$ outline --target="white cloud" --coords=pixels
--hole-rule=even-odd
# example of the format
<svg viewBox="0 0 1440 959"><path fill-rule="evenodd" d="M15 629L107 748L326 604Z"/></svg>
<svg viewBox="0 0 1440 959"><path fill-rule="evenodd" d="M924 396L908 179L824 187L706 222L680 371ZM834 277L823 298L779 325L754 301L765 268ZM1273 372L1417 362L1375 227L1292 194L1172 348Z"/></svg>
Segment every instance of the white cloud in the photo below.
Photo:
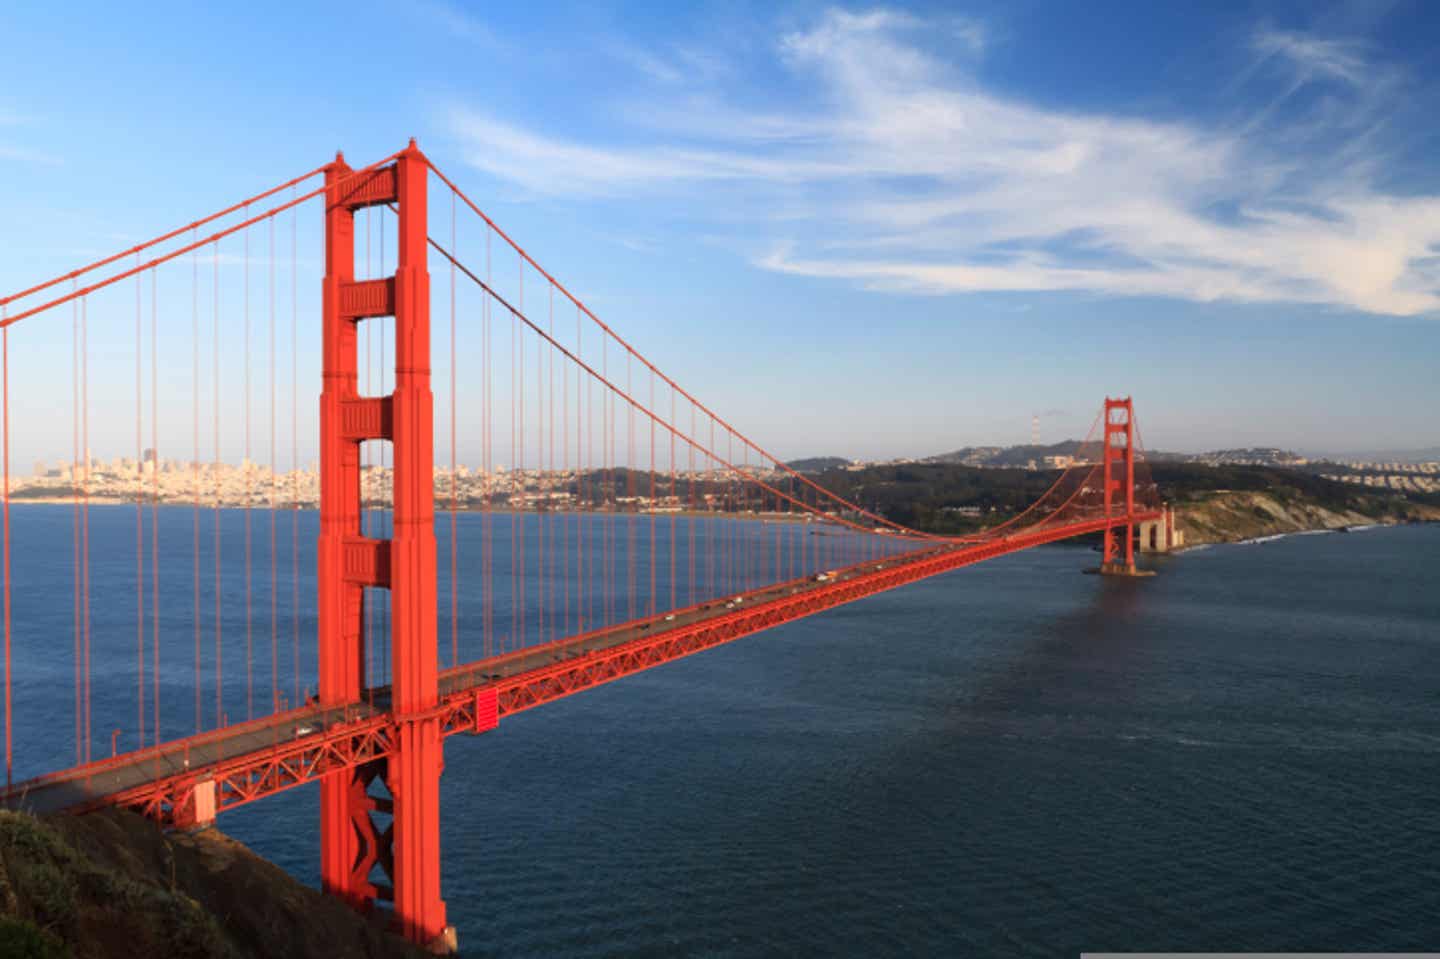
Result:
<svg viewBox="0 0 1440 959"><path fill-rule="evenodd" d="M1340 41L1318 38L1290 32L1265 30L1256 34L1252 44L1260 53L1277 55L1288 61L1307 79L1319 76L1327 76L1345 81L1357 87L1363 86L1367 78L1366 63L1355 45Z"/></svg>
<svg viewBox="0 0 1440 959"><path fill-rule="evenodd" d="M1348 109L1332 99L1287 127L1256 121L1229 132L1192 124L1053 110L997 94L981 85L963 61L929 52L945 33L972 54L985 48L984 28L961 21L933 23L883 9L866 13L829 12L811 28L781 37L776 53L800 84L813 84L819 108L755 111L703 101L653 109L648 133L670 119L667 136L641 146L600 146L550 137L458 107L451 118L473 165L539 193L632 194L723 182L783 213L752 224L751 243L769 250L753 260L764 269L853 281L867 288L929 293L1057 290L1209 300L1306 302L1410 316L1440 310L1436 257L1440 247L1440 197L1390 197L1372 184L1382 158L1354 131L1381 123L1376 85L1395 85L1396 71L1366 65L1357 46L1290 33L1260 32L1252 42L1261 58L1279 57L1293 75L1286 95L1315 80L1336 81L1354 97Z"/></svg>

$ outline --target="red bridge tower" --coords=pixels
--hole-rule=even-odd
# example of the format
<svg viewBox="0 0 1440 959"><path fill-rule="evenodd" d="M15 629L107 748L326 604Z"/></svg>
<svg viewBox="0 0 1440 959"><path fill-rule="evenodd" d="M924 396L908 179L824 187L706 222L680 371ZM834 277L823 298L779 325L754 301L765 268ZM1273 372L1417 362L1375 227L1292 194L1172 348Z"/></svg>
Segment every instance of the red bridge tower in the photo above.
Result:
<svg viewBox="0 0 1440 959"><path fill-rule="evenodd" d="M321 784L321 867L323 888L363 911L391 901L398 930L413 942L443 949L454 944L440 891L439 780L443 766L442 732L437 714L436 556L433 485L433 400L430 381L429 276L427 266L427 161L413 141L394 163L356 178L339 154L326 173L326 274L323 290L323 388L320 408L319 695L322 705L337 706L360 702L366 659L363 599L365 588L389 589L392 599L392 710L395 722L395 745L388 757L323 777ZM360 443L388 439L394 448L393 539L366 538L361 532ZM355 281L354 219L357 209L386 204L398 209L398 265L393 277ZM358 393L357 328L362 319L393 316L395 329L395 389L390 395L370 397ZM371 792L382 784L388 796Z"/></svg>
<svg viewBox="0 0 1440 959"><path fill-rule="evenodd" d="M1119 515L1128 519L1135 514L1134 480L1135 472L1134 452L1135 448L1133 405L1132 398L1114 399L1106 397L1104 411L1101 479L1103 484L1104 515L1108 519ZM1104 533L1103 558L1100 573L1137 576L1134 560L1134 523L1127 523L1122 526L1108 526ZM1121 539L1123 535L1123 561Z"/></svg>

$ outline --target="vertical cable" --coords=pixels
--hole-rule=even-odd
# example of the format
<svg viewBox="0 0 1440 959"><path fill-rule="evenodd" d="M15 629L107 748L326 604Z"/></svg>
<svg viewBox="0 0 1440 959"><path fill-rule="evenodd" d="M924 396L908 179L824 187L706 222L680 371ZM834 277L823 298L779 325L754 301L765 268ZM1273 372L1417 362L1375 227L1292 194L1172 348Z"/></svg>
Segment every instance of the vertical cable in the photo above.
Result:
<svg viewBox="0 0 1440 959"><path fill-rule="evenodd" d="M490 295L486 293L482 298L483 349L482 382L484 401L484 415L482 421L482 469L484 476L482 487L482 654L487 658L493 654L493 541L491 507L491 498L493 461L494 357ZM487 286L492 282L492 241L491 230L487 224L485 230Z"/></svg>
<svg viewBox="0 0 1440 959"><path fill-rule="evenodd" d="M655 408L655 381L653 370L649 376L649 393L647 411L652 414L649 418L649 449L650 453L649 476L649 491L650 513L648 522L649 532L649 547L648 564L650 573L647 609L650 616L654 617L657 612L657 555L656 526L657 522L656 503L656 441L654 412Z"/></svg>
<svg viewBox="0 0 1440 959"><path fill-rule="evenodd" d="M151 436L152 446L151 549L152 689L151 699L154 729L153 743L157 745L161 742L160 730L159 677L160 637L158 518L158 504L160 492L160 452L158 442L158 269L151 269Z"/></svg>
<svg viewBox="0 0 1440 959"><path fill-rule="evenodd" d="M292 206L291 217L292 234L290 271L291 277L291 382L291 504L292 654L292 707L302 706L300 688L300 626L299 553L300 469L298 455L298 211ZM298 192L292 185L292 202Z"/></svg>
<svg viewBox="0 0 1440 959"><path fill-rule="evenodd" d="M268 219L269 263L268 275L269 313L268 345L269 401L269 521L271 660L272 712L279 712L279 682L278 603L277 527L278 519L277 491L276 392L276 305L275 222L273 216Z"/></svg>
<svg viewBox="0 0 1440 959"><path fill-rule="evenodd" d="M676 562L678 525L680 506L677 489L676 432L670 432L668 441L670 464L670 486L669 505L672 510L670 517L670 593L669 608L674 611L678 606L677 568ZM679 427L676 415L676 392L673 385L670 390L670 424L677 431Z"/></svg>
<svg viewBox="0 0 1440 959"><path fill-rule="evenodd" d="M88 301L82 298L81 311L81 380L81 443L84 459L81 505L81 521L83 643L84 725L84 754L86 763L90 760L92 748L91 630L89 532L90 448L88 444Z"/></svg>
<svg viewBox="0 0 1440 959"><path fill-rule="evenodd" d="M557 590L554 573L556 559L553 540L555 524L549 515L555 502L547 496L542 533L542 544L548 547L549 566L542 560L542 574L548 598L545 602L551 606L549 619L551 638L560 635L556 629L557 618L554 603ZM555 467L554 390L554 350L547 346L543 351L548 367L548 387L545 405L547 420L543 430L548 438L548 445L542 447L542 452L547 452L547 482L553 480ZM549 300L549 328L552 339L554 332L554 284L548 284L547 289Z"/></svg>
<svg viewBox="0 0 1440 959"><path fill-rule="evenodd" d="M551 609L549 618L551 639L560 636L557 594L560 590L556 577L558 555L555 548L556 520L563 517L550 517L555 504L553 497L547 496L546 523L545 534L549 541L547 545L548 567L545 576ZM547 417L548 457L549 481L554 482L556 465L555 454L555 394L554 363L555 357L553 347L547 344L544 353L547 364L548 387L546 402ZM554 286L550 283L547 288L549 296L549 329L552 340L554 335Z"/></svg>
<svg viewBox="0 0 1440 959"><path fill-rule="evenodd" d="M199 421L200 413L199 282L199 253L198 249L192 253L192 456L191 470L193 489L192 528L192 587L193 597L194 695L195 731L198 735L202 729L201 633L201 598L200 549L199 542L201 481L200 472L200 434ZM192 244L197 236L199 228L192 228Z"/></svg>
<svg viewBox="0 0 1440 959"><path fill-rule="evenodd" d="M637 619L636 544L637 495L635 471L636 464L634 406L627 402L625 408L627 423L626 472L628 505L626 551L627 576L626 580L628 621ZM633 371L632 354L626 353L626 395L633 395Z"/></svg>
<svg viewBox="0 0 1440 959"><path fill-rule="evenodd" d="M253 701L254 693L253 675L252 526L251 380L250 254L250 232L248 228L243 233L244 285L243 306L244 354L243 474L244 496L243 512L244 532L245 645L246 651L246 721L254 717ZM244 214L248 220L248 203Z"/></svg>
<svg viewBox="0 0 1440 959"><path fill-rule="evenodd" d="M457 431L456 426L456 270L453 258L450 263L450 374L449 378L450 478L450 603L452 667L458 665L458 550L457 537L458 471L456 444ZM452 190L451 197L451 249L458 255L456 236L456 197Z"/></svg>
<svg viewBox="0 0 1440 959"><path fill-rule="evenodd" d="M521 523L524 519L526 482L524 468L525 446L525 386L524 327L520 326L517 319L515 323L518 356L517 360L518 372L518 431L515 469L519 478L519 511L512 513L512 534L515 551L511 561L518 574L518 584L511 594L514 605L515 624L511 648L518 648L524 644L526 594L525 589L525 538ZM523 312L523 264L521 265L520 298Z"/></svg>
<svg viewBox="0 0 1440 959"><path fill-rule="evenodd" d="M576 633L585 632L585 516L588 509L585 499L585 470L590 461L580 446L580 437L585 419L585 393L581 393L580 366L575 366L575 482L576 500L575 523L575 629ZM580 307L575 307L575 357L585 357L580 336Z"/></svg>
<svg viewBox="0 0 1440 959"><path fill-rule="evenodd" d="M213 601L215 664L215 723L217 728L226 724L223 702L222 592L221 588L222 568L222 529L221 518L222 472L220 394L220 336L219 251L217 238L212 247L212 324L213 440L214 450L213 481L214 492L213 521L213 565L214 587Z"/></svg>
<svg viewBox="0 0 1440 959"><path fill-rule="evenodd" d="M80 532L80 448L79 433L80 413L79 390L79 301L73 301L72 310L72 461L69 478L72 494L73 619L74 687L74 735L77 765L83 761L82 691ZM78 284L72 279L72 293Z"/></svg>
<svg viewBox="0 0 1440 959"><path fill-rule="evenodd" d="M562 540L560 551L563 592L564 616L562 622L562 632L570 632L571 607L569 531L570 519L568 515L562 518L561 531ZM566 477L567 488L565 492L569 493L568 485L570 473L569 440L569 375L562 362L561 373L562 386L561 409L561 422L562 452L561 475ZM568 496L563 502L573 510L573 500Z"/></svg>
<svg viewBox="0 0 1440 959"><path fill-rule="evenodd" d="M536 583L538 595L537 632L537 642L543 642L546 638L547 587L546 564L546 511L543 499L546 476L546 408L544 370L544 340L537 332L535 358L535 410L537 430L536 447L536 529L538 541Z"/></svg>
<svg viewBox="0 0 1440 959"><path fill-rule="evenodd" d="M141 275L137 273L135 285L135 481L134 493L136 542L135 551L136 569L137 687L138 720L137 724L138 746L144 749L147 728L145 681L145 616L143 478L144 463L142 433L142 376ZM138 267L141 258L137 252L135 259Z"/></svg>
<svg viewBox="0 0 1440 959"><path fill-rule="evenodd" d="M10 491L9 462L10 445L8 371L8 324L4 324L0 336L0 388L3 393L3 463L3 508L4 646L5 696L4 704L6 787L10 787L13 777L12 724L11 607ZM0 306L0 324L5 319L6 308Z"/></svg>

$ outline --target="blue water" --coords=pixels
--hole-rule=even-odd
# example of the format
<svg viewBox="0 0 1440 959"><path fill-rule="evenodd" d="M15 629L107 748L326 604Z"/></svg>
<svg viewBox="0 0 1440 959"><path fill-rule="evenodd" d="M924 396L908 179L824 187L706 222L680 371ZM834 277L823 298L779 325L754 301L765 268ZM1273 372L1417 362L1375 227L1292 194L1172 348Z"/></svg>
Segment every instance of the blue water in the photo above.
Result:
<svg viewBox="0 0 1440 959"><path fill-rule="evenodd" d="M319 517L312 511L222 510L96 505L88 509L88 527L71 505L23 504L11 509L15 747L14 779L19 780L77 763L110 755L154 743L157 720L161 742L263 715L302 701L316 691L316 545ZM455 617L451 615L451 517L437 516L439 662L446 667L834 568L915 548L913 541L796 523L763 523L717 516L461 513L455 517ZM367 686L389 683L388 592L367 590ZM75 731L76 677L77 635L89 635L89 730ZM369 535L388 538L388 514L372 510L366 520ZM88 585L75 566L88 539ZM160 710L154 707L158 671Z"/></svg>
<svg viewBox="0 0 1440 959"><path fill-rule="evenodd" d="M1262 545L1216 547L1160 560L1157 578L1123 581L1079 575L1095 556L1082 548L1052 546L993 561L834 610L506 720L494 733L448 739L443 792L444 891L465 955L1075 955L1081 950L1410 950L1440 946L1440 816L1440 527L1287 538ZM227 814L220 826L308 882L317 877L316 792L307 787Z"/></svg>

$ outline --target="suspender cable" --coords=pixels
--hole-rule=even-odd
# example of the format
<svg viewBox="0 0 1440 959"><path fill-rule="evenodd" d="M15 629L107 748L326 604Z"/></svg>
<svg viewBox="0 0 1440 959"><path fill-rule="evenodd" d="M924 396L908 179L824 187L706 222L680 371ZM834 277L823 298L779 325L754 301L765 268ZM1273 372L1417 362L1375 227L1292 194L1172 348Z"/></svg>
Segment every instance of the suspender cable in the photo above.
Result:
<svg viewBox="0 0 1440 959"><path fill-rule="evenodd" d="M84 458L81 503L81 533L82 579L84 719L84 756L87 763L91 758L92 726L91 647L89 524L90 450L88 443L88 301L81 299L81 352L80 359L81 379L81 445Z"/></svg>
<svg viewBox="0 0 1440 959"><path fill-rule="evenodd" d="M137 690L138 721L137 725L138 747L144 749L147 727L145 680L146 673L145 660L144 599L145 595L143 542L144 538L143 492L142 396L141 275L137 273L135 284L135 448L136 455L134 492L136 543L135 549L136 567Z"/></svg>
<svg viewBox="0 0 1440 959"><path fill-rule="evenodd" d="M585 470L591 463L580 443L580 435L585 427L585 393L580 392L580 367L575 367L575 482L576 502L575 525L575 632L585 632L585 518L590 506L585 499ZM575 310L575 356L583 356L582 344L580 344L580 310Z"/></svg>
<svg viewBox="0 0 1440 959"><path fill-rule="evenodd" d="M213 442L214 448L213 481L214 494L213 515L213 567L214 589L213 601L215 664L215 724L217 728L224 725L223 680L223 645L221 562L222 532L220 505L222 492L221 481L222 473L220 393L220 343L219 242L217 238L212 247L212 322Z"/></svg>
<svg viewBox="0 0 1440 959"><path fill-rule="evenodd" d="M676 437L671 433L669 437L670 481L669 505L672 509L670 520L670 592L669 609L678 608L677 576L676 562L679 503L677 487ZM676 415L676 394L673 387L670 391L671 407L670 418L672 423L678 422Z"/></svg>
<svg viewBox="0 0 1440 959"><path fill-rule="evenodd" d="M191 474L193 489L192 520L192 559L194 691L194 721L196 735L202 731L201 629L200 518L201 477L200 472L200 372L199 323L199 255L197 250L192 256L192 450Z"/></svg>
<svg viewBox="0 0 1440 959"><path fill-rule="evenodd" d="M151 270L151 429L152 469L151 524L151 611L152 629L151 698L154 732L152 741L157 745L161 742L160 727L159 679L160 639L158 516L160 469L160 453L158 438L158 270Z"/></svg>
<svg viewBox="0 0 1440 959"><path fill-rule="evenodd" d="M298 262L297 242L298 238L298 213L292 207L291 254L290 270L291 286L291 464L291 553L292 593L291 597L292 627L292 706L301 707L300 668L300 609L299 564L300 469L298 457ZM292 186L292 200L296 191Z"/></svg>
<svg viewBox="0 0 1440 959"><path fill-rule="evenodd" d="M487 658L493 654L493 613L494 607L493 542L491 499L493 468L494 398L494 354L491 306L489 297L482 297L482 382L484 401L482 425L482 529L482 654ZM491 236L488 226L485 231L486 255L486 282L492 282Z"/></svg>
<svg viewBox="0 0 1440 959"><path fill-rule="evenodd" d="M8 789L13 780L12 723L11 608L10 490L9 465L10 445L8 371L8 326L0 330L0 380L4 380L0 388L3 393L3 472L3 507L4 645L5 701L4 705L6 785ZM0 306L0 319L4 316L5 308Z"/></svg>
<svg viewBox="0 0 1440 959"><path fill-rule="evenodd" d="M276 388L276 305L275 222L272 216L268 222L268 246L269 260L268 281L269 307L268 350L269 396L269 525L271 658L272 712L279 712L279 654L278 631L277 497Z"/></svg>
<svg viewBox="0 0 1440 959"><path fill-rule="evenodd" d="M648 524L649 530L649 548L648 563L650 575L647 607L649 615L653 617L657 611L657 535L656 490L656 445L655 422L652 417L649 424L649 449L650 453L649 476L649 491L650 513ZM653 410L655 406L654 372L649 375L649 407Z"/></svg>
<svg viewBox="0 0 1440 959"><path fill-rule="evenodd" d="M450 267L450 372L449 381L450 475L450 603L452 667L458 665L458 548L457 539L458 471L456 444L457 431L456 423L456 272L453 262ZM451 248L458 250L456 235L456 198L451 194Z"/></svg>
<svg viewBox="0 0 1440 959"><path fill-rule="evenodd" d="M546 556L547 511L542 499L547 466L546 453L546 417L547 413L544 368L544 348L537 338L535 361L535 410L537 430L536 451L536 527L538 542L536 583L538 595L537 612L537 641L542 642L546 641L546 617L548 601L548 582Z"/></svg>
<svg viewBox="0 0 1440 959"><path fill-rule="evenodd" d="M562 632L569 632L571 628L571 614L570 563L569 534L570 518L562 513L560 557L560 571L563 594L564 615L562 621ZM570 438L569 425L569 375L562 363L561 374L562 387L561 400L561 475L565 476L568 484L570 473L569 442ZM566 499L564 504L573 509L573 501ZM553 378L554 356L552 351L551 358ZM553 308L552 310L552 331L553 329Z"/></svg>
<svg viewBox="0 0 1440 959"><path fill-rule="evenodd" d="M72 460L69 479L71 484L73 508L72 513L73 602L74 654L74 732L77 765L83 761L82 693L81 604L80 541L80 454L79 431L80 412L79 393L79 302L75 300L72 309Z"/></svg>
<svg viewBox="0 0 1440 959"><path fill-rule="evenodd" d="M627 406L626 488L629 501L627 510L626 565L626 579L628 619L632 621L637 618L636 547L636 514L637 496L635 470L637 464L635 452L635 426L633 406ZM633 365L627 353L626 362L626 392L633 394Z"/></svg>
<svg viewBox="0 0 1440 959"><path fill-rule="evenodd" d="M512 495L508 516L511 543L510 566L510 587L511 623L509 637L502 642L502 652L507 651L518 634L519 618L519 572L520 554L517 536L518 516ZM516 362L519 327L518 319L512 317L510 344L511 368L511 394L510 413L511 419L510 456L511 470L510 483L512 488L520 475L517 451L519 447L518 424L519 395Z"/></svg>
<svg viewBox="0 0 1440 959"><path fill-rule="evenodd" d="M251 354L250 279L250 234L248 228L243 234L244 288L243 299L244 360L243 419L243 461L242 465L244 496L243 510L244 538L245 643L246 657L246 721L253 719L254 686L253 681L252 527L251 506L252 453L251 444Z"/></svg>
<svg viewBox="0 0 1440 959"><path fill-rule="evenodd" d="M517 456L515 466L520 496L518 511L512 512L512 530L516 536L517 551L511 562L518 568L518 590L512 595L517 617L517 627L512 637L513 649L524 645L526 621L526 545L523 524L524 519L526 482L525 477L526 430L525 407L525 327L517 324L516 333L518 340L518 414L519 430ZM522 259L519 264L519 303L524 304L524 263Z"/></svg>

